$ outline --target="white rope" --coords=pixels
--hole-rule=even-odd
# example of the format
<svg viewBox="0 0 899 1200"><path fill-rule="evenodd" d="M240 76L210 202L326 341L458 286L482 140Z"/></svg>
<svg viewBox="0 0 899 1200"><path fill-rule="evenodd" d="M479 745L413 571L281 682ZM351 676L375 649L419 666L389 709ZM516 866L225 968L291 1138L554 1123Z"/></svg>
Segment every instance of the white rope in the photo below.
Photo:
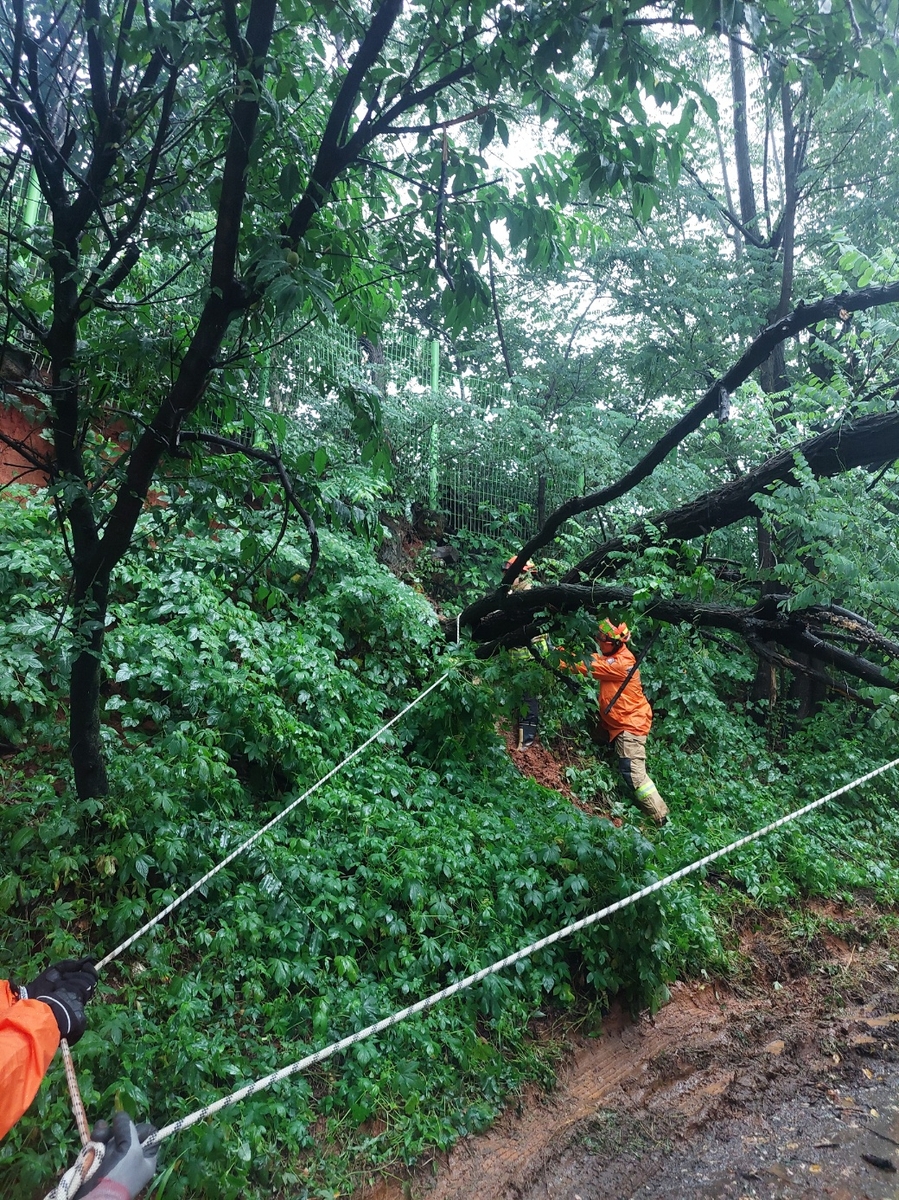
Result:
<svg viewBox="0 0 899 1200"><path fill-rule="evenodd" d="M346 766L449 677L450 672L446 672L341 762L320 779L286 808L238 847L126 940L103 958L95 965L100 971L184 902L238 856L253 845L266 833Z"/></svg>
<svg viewBox="0 0 899 1200"><path fill-rule="evenodd" d="M82 1146L87 1146L90 1140L90 1132L83 1102L78 1084L70 1047L66 1038L61 1038L60 1044L71 1104Z"/></svg>
<svg viewBox="0 0 899 1200"><path fill-rule="evenodd" d="M45 1200L72 1200L82 1185L94 1176L102 1163L106 1148L103 1143L88 1141L83 1147L74 1164L61 1178L53 1189L46 1195Z"/></svg>
<svg viewBox="0 0 899 1200"><path fill-rule="evenodd" d="M338 1053L377 1033L381 1032L463 990L554 943L592 925L702 868L719 858L756 840L776 829L808 813L844 793L899 765L898 758L793 812L618 901L549 935L477 972L406 1008L335 1043L244 1087L193 1113L164 1127L149 1137L143 1145L149 1147L213 1114Z"/></svg>

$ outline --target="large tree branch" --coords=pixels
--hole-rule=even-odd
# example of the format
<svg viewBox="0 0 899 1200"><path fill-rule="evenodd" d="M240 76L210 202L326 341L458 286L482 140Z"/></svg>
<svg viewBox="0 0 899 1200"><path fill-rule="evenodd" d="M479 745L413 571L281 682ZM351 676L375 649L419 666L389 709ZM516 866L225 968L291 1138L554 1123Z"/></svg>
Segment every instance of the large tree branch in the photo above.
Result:
<svg viewBox="0 0 899 1200"><path fill-rule="evenodd" d="M136 0L127 0L120 23L114 61L110 75L109 92L109 102L111 106L117 106L119 99L119 89L124 62L123 50L127 37L131 33L136 5Z"/></svg>
<svg viewBox="0 0 899 1200"><path fill-rule="evenodd" d="M854 467L876 468L899 458L899 412L893 411L843 423L791 449L777 454L739 479L632 527L627 534L608 540L583 559L563 577L563 582L572 582L583 576L592 576L601 570L611 554L626 549L635 550L657 539L657 535L648 531L647 526L671 540L691 540L760 513L755 497L774 484L795 482L796 459L802 459L816 478L830 478Z"/></svg>
<svg viewBox="0 0 899 1200"><path fill-rule="evenodd" d="M501 587L495 592L475 602L463 611L460 621L467 626L472 625L497 606L496 602L511 585L534 554L553 540L558 530L569 518L601 506L624 495L649 476L674 448L699 427L704 419L718 409L722 391L731 394L768 358L777 346L823 320L838 318L842 312L857 312L899 301L899 282L823 298L809 305L801 303L788 315L764 329L734 365L714 382L699 401L662 437L638 463L614 484L584 497L572 497L553 512L541 528L525 545L503 575Z"/></svg>
<svg viewBox="0 0 899 1200"><path fill-rule="evenodd" d="M110 114L110 106L103 49L99 31L101 24L101 14L98 0L85 0L86 36L88 51L88 62L91 91L91 102L102 137L106 131L106 123Z"/></svg>
<svg viewBox="0 0 899 1200"><path fill-rule="evenodd" d="M384 112L377 121L360 130L354 138L363 137L366 145L377 136L405 132L409 131L394 126L393 122L404 113L421 106L431 99L472 74L476 70L473 62L462 64L417 92L412 92L402 95L390 109ZM428 131L446 128L466 121L483 110L483 106L470 114L436 123L427 127Z"/></svg>
<svg viewBox="0 0 899 1200"><path fill-rule="evenodd" d="M482 621L474 632L478 658L487 658L499 649L526 645L540 629L552 625L556 615L578 611L606 613L610 605L630 608L640 607L644 616L667 624L688 624L697 628L724 628L740 634L744 639L775 643L829 664L869 685L899 691L899 681L889 677L875 663L826 642L824 630L812 623L810 612L783 612L777 604L784 597L767 596L751 607L743 608L678 599L658 598L644 604L637 601L637 589L616 585L551 584L509 594L503 598L500 608Z"/></svg>
<svg viewBox="0 0 899 1200"><path fill-rule="evenodd" d="M733 102L734 143L741 216L743 224L749 228L757 227L757 209L751 167L748 128L748 105L745 72L741 44L735 39L729 39L731 74L731 86Z"/></svg>
<svg viewBox="0 0 899 1200"><path fill-rule="evenodd" d="M317 157L305 192L291 213L285 231L286 240L293 246L304 235L315 214L325 201L331 185L350 160L347 146L341 144L351 115L357 103L359 90L366 73L375 63L401 11L403 0L385 0L376 12L338 92L323 133ZM354 141L352 154L360 154L364 146Z"/></svg>
<svg viewBox="0 0 899 1200"><path fill-rule="evenodd" d="M256 0L251 6L246 28L246 39L250 53L248 69L255 86L242 82L237 84L237 98L232 112L231 128L222 176L221 196L219 200L210 274L210 287L227 293L233 290L236 259L246 195L248 168L260 110L259 91L263 86L264 69L271 39L277 5L275 0Z"/></svg>

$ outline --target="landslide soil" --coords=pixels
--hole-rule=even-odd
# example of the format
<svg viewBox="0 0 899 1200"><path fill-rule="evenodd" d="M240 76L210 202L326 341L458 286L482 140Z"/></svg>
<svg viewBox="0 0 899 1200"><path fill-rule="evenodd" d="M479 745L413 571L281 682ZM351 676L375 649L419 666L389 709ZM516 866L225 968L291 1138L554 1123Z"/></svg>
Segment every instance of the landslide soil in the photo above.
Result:
<svg viewBox="0 0 899 1200"><path fill-rule="evenodd" d="M777 1200L828 1197L832 1200L899 1200L899 941L890 918L861 902L857 906L807 905L801 938L796 920L745 929L740 935L739 972L729 980L674 984L670 1002L655 1015L633 1018L614 1007L596 1028L543 1028L541 1036L564 1046L565 1059L552 1094L530 1089L516 1100L488 1133L467 1139L408 1178L384 1183L370 1194L376 1200Z"/></svg>

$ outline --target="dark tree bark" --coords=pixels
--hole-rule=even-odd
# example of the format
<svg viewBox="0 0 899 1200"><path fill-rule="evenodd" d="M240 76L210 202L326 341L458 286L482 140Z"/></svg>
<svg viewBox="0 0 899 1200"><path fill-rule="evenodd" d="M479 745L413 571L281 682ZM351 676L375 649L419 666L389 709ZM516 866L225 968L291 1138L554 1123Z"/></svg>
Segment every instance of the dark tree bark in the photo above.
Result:
<svg viewBox="0 0 899 1200"><path fill-rule="evenodd" d="M468 606L460 616L465 627L473 625L494 608L536 552L553 541L557 532L569 518L600 507L630 492L643 480L691 433L698 429L706 417L719 410L722 392L730 394L765 362L776 346L821 321L839 318L841 314L861 311L899 301L899 284L890 284L824 298L809 305L801 303L786 317L765 329L751 344L735 365L713 383L698 402L617 482L597 492L569 499L553 512L541 528L523 547L503 575L501 586L494 592Z"/></svg>
<svg viewBox="0 0 899 1200"><path fill-rule="evenodd" d="M613 552L638 549L653 540L646 532L647 524L661 532L668 541L687 541L760 514L754 498L773 484L795 482L796 459L799 455L816 478L830 478L856 467L876 469L899 458L899 411L891 411L847 422L774 456L741 478L633 527L628 534L607 540L563 577L563 582L573 582L582 577L592 577L601 574Z"/></svg>
<svg viewBox="0 0 899 1200"><path fill-rule="evenodd" d="M798 613L781 611L779 603L787 597L768 596L754 606L744 608L660 597L640 606L644 616L669 624L687 624L695 628L723 628L739 634L748 642L773 643L849 674L864 684L899 691L899 677L893 678L878 664L826 641L829 624L829 610L817 608ZM480 623L473 636L478 645L477 656L486 659L498 650L526 646L542 629L551 626L556 615L578 611L605 613L610 605L635 607L637 589L617 585L558 583L510 593L502 607ZM887 640L875 631L866 636L864 623L857 623L858 637L886 657L899 659L899 644ZM841 685L828 679L828 685L839 689Z"/></svg>
<svg viewBox="0 0 899 1200"><path fill-rule="evenodd" d="M731 85L734 117L734 144L742 229L757 242L759 238L757 205L752 175L748 126L748 111L746 81L742 45L737 38L729 38Z"/></svg>

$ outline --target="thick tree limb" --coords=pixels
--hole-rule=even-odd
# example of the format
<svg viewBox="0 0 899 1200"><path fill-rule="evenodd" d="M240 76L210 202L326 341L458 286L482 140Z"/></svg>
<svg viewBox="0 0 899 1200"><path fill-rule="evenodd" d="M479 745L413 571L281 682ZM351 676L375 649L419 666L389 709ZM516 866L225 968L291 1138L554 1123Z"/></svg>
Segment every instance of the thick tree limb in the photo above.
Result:
<svg viewBox="0 0 899 1200"><path fill-rule="evenodd" d="M401 11L401 0L385 0L378 8L346 74L325 126L316 160L304 194L290 215L286 230L286 240L293 246L304 235L315 214L324 202L334 181L354 155L361 153L366 142L356 145L355 138L352 153L344 142L347 126L358 99L358 92L368 70L374 65Z"/></svg>
<svg viewBox="0 0 899 1200"><path fill-rule="evenodd" d="M525 545L503 576L501 588L471 605L461 614L462 625L471 626L496 607L496 601L511 585L534 554L553 540L557 531L569 518L601 506L624 495L649 476L674 448L699 427L704 419L718 409L722 390L731 393L765 362L777 346L821 321L838 318L841 312L857 312L899 301L899 283L826 297L809 305L801 303L789 314L766 328L752 343L737 362L723 375L716 379L698 402L681 418L667 432L634 467L615 483L597 492L568 500L552 513L539 531Z"/></svg>
<svg viewBox="0 0 899 1200"><path fill-rule="evenodd" d="M796 457L802 457L815 478L830 478L854 467L877 468L899 457L899 410L870 416L842 424L773 457L739 479L635 526L625 535L607 540L563 577L563 582L573 582L584 576L592 577L603 568L611 554L626 549L635 550L655 539L647 531L647 525L673 540L687 540L707 534L760 513L754 498L773 484L795 482Z"/></svg>
<svg viewBox="0 0 899 1200"><path fill-rule="evenodd" d="M808 612L785 613L777 605L783 597L767 596L750 608L742 608L678 599L658 598L640 606L645 616L667 624L689 624L698 628L723 628L738 633L747 641L772 642L827 663L870 686L899 691L899 680L892 679L875 663L825 642L825 630L815 627ZM637 589L609 584L580 585L559 583L511 593L501 600L502 607L480 622L474 633L474 640L481 643L476 653L479 658L489 657L499 649L525 645L545 627L551 625L555 615L582 610L593 613L606 612L610 605L636 607ZM868 642L883 651L878 635L874 631Z"/></svg>
<svg viewBox="0 0 899 1200"><path fill-rule="evenodd" d="M807 610L810 616L817 622L824 622L837 628L845 638L874 647L889 656L899 658L899 643L884 636L875 625L859 615L836 605L816 606Z"/></svg>

